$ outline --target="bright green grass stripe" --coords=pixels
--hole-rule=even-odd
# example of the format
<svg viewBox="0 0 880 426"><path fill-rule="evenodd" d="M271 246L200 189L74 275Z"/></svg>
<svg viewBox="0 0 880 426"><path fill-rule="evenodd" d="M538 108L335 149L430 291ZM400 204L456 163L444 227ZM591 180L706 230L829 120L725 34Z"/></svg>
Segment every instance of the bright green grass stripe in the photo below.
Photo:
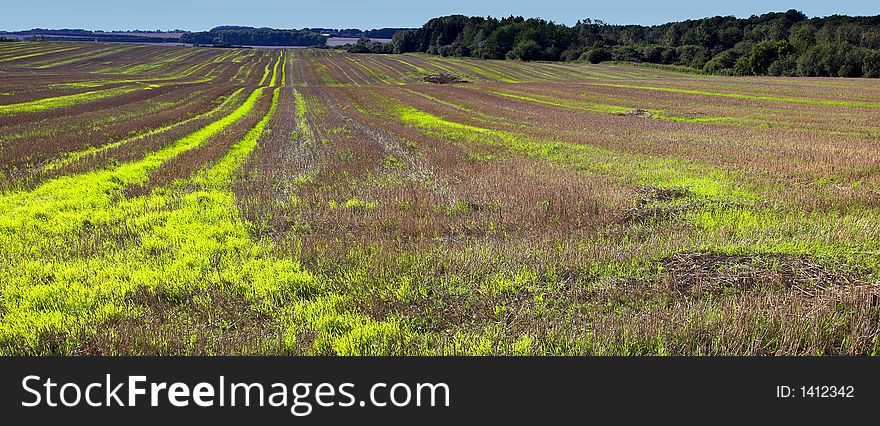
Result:
<svg viewBox="0 0 880 426"><path fill-rule="evenodd" d="M311 59L311 60L315 66L316 72L324 85L331 86L342 86L343 84L339 81L330 73L328 68L326 64Z"/></svg>
<svg viewBox="0 0 880 426"><path fill-rule="evenodd" d="M46 232L62 234L79 228L93 213L88 213L89 209L99 209L109 206L118 192L132 184L145 181L151 171L170 159L199 145L210 138L218 134L251 112L262 94L262 87L253 91L244 103L230 114L178 140L166 147L148 155L142 160L103 170L93 171L77 175L65 176L52 180L29 192L13 192L0 196L0 233L26 226L32 226Z"/></svg>
<svg viewBox="0 0 880 426"><path fill-rule="evenodd" d="M514 82L543 82L547 81L548 77L537 72L534 72L537 76L529 72L535 70L527 63L509 60L501 61L482 61L486 64L482 65L488 68L499 74L515 80Z"/></svg>
<svg viewBox="0 0 880 426"><path fill-rule="evenodd" d="M194 178L193 182L207 188L215 188L223 186L227 186L232 177L234 172L246 161L251 152L255 147L267 124L276 111L281 88L274 88L269 110L264 116L240 141L236 143L222 160L212 167Z"/></svg>
<svg viewBox="0 0 880 426"><path fill-rule="evenodd" d="M626 77L614 73L610 73L598 70L599 66L595 65L588 65L577 69L582 71L601 78L618 80L626 78Z"/></svg>
<svg viewBox="0 0 880 426"><path fill-rule="evenodd" d="M19 42L15 43L6 43L0 44L0 56L27 53L32 53L38 51L44 51L47 49L55 49L65 47L71 47L69 46L50 46L46 43L36 42Z"/></svg>
<svg viewBox="0 0 880 426"><path fill-rule="evenodd" d="M620 80L622 77L612 74L605 73L597 70L595 65L582 65L580 66L573 66L571 69L583 77L588 79L607 80L607 79Z"/></svg>
<svg viewBox="0 0 880 426"><path fill-rule="evenodd" d="M152 84L162 82L169 82L183 77L165 77L161 78L138 80L109 80L101 83L105 84L128 83L135 83L139 87L130 87L103 89L75 94L49 98L14 104L0 105L0 115L34 112L68 106L80 103L89 102L125 94L141 90L149 90L163 86L163 84ZM200 79L181 82L181 84L197 84L211 81L214 77L207 76ZM63 86L76 87L87 87L98 82L84 82L80 83L68 83Z"/></svg>
<svg viewBox="0 0 880 426"><path fill-rule="evenodd" d="M454 62L455 63L471 71L490 79L510 83L516 83L520 80L515 79L491 70L476 65L472 63L474 61L463 60L459 60Z"/></svg>
<svg viewBox="0 0 880 426"><path fill-rule="evenodd" d="M184 62L189 57L195 56L200 52L193 50L195 51L187 52L174 56L173 57L170 53L167 58L155 59L140 65L128 68L124 65L119 68L125 68L117 73L126 75L139 73L168 65ZM202 66L206 66L212 62L210 61L202 61ZM170 52L174 54L179 52Z"/></svg>
<svg viewBox="0 0 880 426"><path fill-rule="evenodd" d="M700 164L672 158L659 158L605 149L593 146L564 142L539 140L525 135L474 126L446 120L415 108L397 104L392 107L397 116L405 123L433 134L504 147L527 156L574 168L620 177L643 184L664 187L688 187L696 196L712 199L723 199L731 197L742 199L754 199L755 195L729 180L725 171L706 164Z"/></svg>
<svg viewBox="0 0 880 426"><path fill-rule="evenodd" d="M209 66L213 62L202 62L193 65L185 70L175 74L153 77L149 77L147 76L135 78L110 80L106 79L102 79L101 81L110 82L125 82L138 83L161 82L165 82L178 80L182 80ZM200 83L212 80L217 77L210 74L214 72L213 70L204 76L194 80L189 80L190 83ZM100 74L104 71L96 71L92 73ZM117 75L122 73L112 73Z"/></svg>
<svg viewBox="0 0 880 426"><path fill-rule="evenodd" d="M418 73L425 74L429 74L428 70L422 67L418 66L403 59L392 57L389 58L391 59L412 68Z"/></svg>
<svg viewBox="0 0 880 426"><path fill-rule="evenodd" d="M259 84L262 86L266 85L267 80L270 78L270 73L269 75L270 69L269 64L266 64L265 68L264 73Z"/></svg>
<svg viewBox="0 0 880 426"><path fill-rule="evenodd" d="M220 63L224 62L230 58L236 57L238 53L235 51L231 51L227 53L216 57L210 62L216 63Z"/></svg>
<svg viewBox="0 0 880 426"><path fill-rule="evenodd" d="M156 85L146 85L146 87L134 87L105 89L75 94L42 99L20 103L4 105L0 105L0 115L35 112L51 109L69 106L75 104L89 102L130 93L141 90L148 90L159 86Z"/></svg>
<svg viewBox="0 0 880 426"><path fill-rule="evenodd" d="M275 62L273 69L271 80L269 84L269 86L275 86L278 75L278 69L283 60L284 54L283 50L282 50Z"/></svg>
<svg viewBox="0 0 880 426"><path fill-rule="evenodd" d="M209 189L213 188L217 189L228 186L229 182L233 177L234 172L246 161L251 152L257 145L258 140L262 135L267 124L276 111L282 87L276 87L273 91L270 105L268 111L254 127L241 139L229 151L218 163L200 173L193 179L193 183ZM278 65L284 57L284 53L282 49L274 68L270 86L274 86L278 73ZM261 87L251 95L252 99L256 93L264 91L270 87ZM301 102L298 97L297 104Z"/></svg>
<svg viewBox="0 0 880 426"><path fill-rule="evenodd" d="M146 116L154 112L177 106L190 106L195 105L194 99L205 93L206 89L200 89L191 92L184 97L178 100L160 101L147 101L149 105L137 111L131 111L118 114L108 114L96 119L90 120L81 124L87 126L101 126L111 124L131 117ZM27 138L34 137L56 135L65 131L64 127L57 129L34 129L8 136L5 142L10 142Z"/></svg>
<svg viewBox="0 0 880 426"><path fill-rule="evenodd" d="M124 69L124 70L117 72L117 74L125 75L138 74L158 68L177 61L170 61L166 62L151 62Z"/></svg>
<svg viewBox="0 0 880 426"><path fill-rule="evenodd" d="M234 64L235 63L240 63L249 58L255 55L254 49L248 49L247 51L241 52L233 59Z"/></svg>
<svg viewBox="0 0 880 426"><path fill-rule="evenodd" d="M160 54L154 54L141 60L139 65L135 65L136 63L119 62L111 63L111 66L94 71L94 73L102 73L119 74L124 73L128 70L142 66L164 61L168 58L174 55L187 55L194 54L194 52L188 52L182 53L173 49L170 49ZM144 50L152 48L143 47Z"/></svg>
<svg viewBox="0 0 880 426"><path fill-rule="evenodd" d="M183 62L189 57L197 55L200 52L196 50L186 51L179 51L171 50L169 52L154 56L139 65L134 65L125 63L115 66L96 71L96 73L101 73L120 74L125 75L134 74L149 70L169 64L173 64ZM210 61L201 61L193 67L199 69L210 64Z"/></svg>
<svg viewBox="0 0 880 426"><path fill-rule="evenodd" d="M348 83L342 83L342 85L353 85L358 86L364 84L364 79L359 76L357 80L348 74L347 70L341 66L334 61L328 60L327 62L328 66L331 66L339 71Z"/></svg>
<svg viewBox="0 0 880 426"><path fill-rule="evenodd" d="M213 62L202 62L204 63L197 64L181 73L175 75L171 75L163 77L145 78L140 78L135 81L149 82L148 81L156 82L178 80L184 79L209 66ZM214 80L217 76L215 73L219 70L213 69L199 79L187 81L193 83L200 83Z"/></svg>
<svg viewBox="0 0 880 426"><path fill-rule="evenodd" d="M633 79L642 79L650 76L651 75L644 72L635 72L629 69L622 67L614 66L610 66L609 69L614 71L618 75L624 76Z"/></svg>
<svg viewBox="0 0 880 426"><path fill-rule="evenodd" d="M0 44L0 56L17 52L28 49L33 48L35 43L19 42L8 42Z"/></svg>
<svg viewBox="0 0 880 426"><path fill-rule="evenodd" d="M184 79L185 78L190 76L196 72L210 65L210 62L204 62L202 63L196 64L189 68L177 74L158 77L152 77L133 79L101 80L109 83L112 82L130 82L135 83L160 82ZM196 80L192 80L193 83L202 82L213 80L214 77L207 76ZM102 70L100 71L95 71L94 73L99 74L105 71Z"/></svg>
<svg viewBox="0 0 880 426"><path fill-rule="evenodd" d="M308 108L303 95L299 91L295 91L295 97L297 113L297 116L304 117L308 110Z"/></svg>
<svg viewBox="0 0 880 426"><path fill-rule="evenodd" d="M556 64L552 64L555 71L563 75L563 77L567 79L574 78L585 80L601 80L601 78L597 76L593 75L589 75L582 72L582 67L577 66L576 64L564 63L560 63ZM550 64L547 65L549 68Z"/></svg>
<svg viewBox="0 0 880 426"><path fill-rule="evenodd" d="M48 69L83 61L87 60L92 61L96 59L115 54L127 51L132 50L132 46L126 46L120 47L114 46L112 47L106 48L65 58L64 60L48 61L43 61L35 63L29 64L29 67L40 69Z"/></svg>
<svg viewBox="0 0 880 426"><path fill-rule="evenodd" d="M281 67L281 85L282 87L287 85L287 80L286 71L288 63L293 63L291 62L286 59L282 62Z"/></svg>
<svg viewBox="0 0 880 426"><path fill-rule="evenodd" d="M554 68L558 73L562 74L563 78L568 79L574 78L584 80L602 80L598 77L593 75L589 75L581 71L581 69L574 65L565 63L567 64L554 64Z"/></svg>
<svg viewBox="0 0 880 426"><path fill-rule="evenodd" d="M154 63L161 60L156 56L154 56L147 59L142 60L140 65L136 65L133 63L127 63L118 61L109 63L110 66L93 71L93 73L98 74L121 74L130 69ZM165 56L173 52L169 52L164 55L159 56Z"/></svg>
<svg viewBox="0 0 880 426"><path fill-rule="evenodd" d="M302 144L307 145L314 142L314 138L313 133L307 121L306 114L308 110L308 106L302 93L294 89L295 102L296 106L296 120L297 128L293 132L291 136L292 139L296 139L297 133L303 137L303 141Z"/></svg>
<svg viewBox="0 0 880 426"><path fill-rule="evenodd" d="M232 79L232 81L236 81L240 83L244 83L251 73L254 67L253 64L243 64L239 66L235 76Z"/></svg>
<svg viewBox="0 0 880 426"><path fill-rule="evenodd" d="M491 60L482 61L479 66L471 63L476 61L474 60L462 60L469 66L476 67L479 72L482 72L491 78L502 82L513 83L523 82L534 78L525 76L522 72L515 69L510 69L502 63L496 63Z"/></svg>
<svg viewBox="0 0 880 426"><path fill-rule="evenodd" d="M529 71L537 74L543 77L550 79L558 80L561 78L558 72L552 72L547 68L541 66L545 64L527 63L529 64L521 64L520 66Z"/></svg>
<svg viewBox="0 0 880 426"><path fill-rule="evenodd" d="M61 53L67 51L78 49L78 45L77 47L67 48L60 48L53 50L45 51L41 51L34 53L12 57L0 59L0 62L6 62L18 60L25 59L33 57L42 56L57 53Z"/></svg>
<svg viewBox="0 0 880 426"><path fill-rule="evenodd" d="M89 81L50 84L49 87L80 88L91 88L104 86L114 84L137 84L137 85L153 83L162 83L171 82L175 80L180 80L195 72L194 71L185 75L181 75L165 77L161 77L138 79L104 79ZM214 77L208 76L193 80L182 81L181 84L191 84L204 83L213 80Z"/></svg>
<svg viewBox="0 0 880 426"><path fill-rule="evenodd" d="M800 98L740 94L738 93L725 93L697 90L635 85L614 84L582 83L590 85L648 90L665 92L712 96L731 98L756 100L815 105L826 106L837 106L867 108L875 109L880 108L880 103L855 102L849 101L823 100L816 100Z"/></svg>
<svg viewBox="0 0 880 426"><path fill-rule="evenodd" d="M138 81L132 80L98 80L94 81L86 81L63 83L57 83L49 84L48 87L57 88L92 88L105 86L113 84L126 83L135 83Z"/></svg>
<svg viewBox="0 0 880 426"><path fill-rule="evenodd" d="M450 74L457 75L462 74L462 71L449 65L446 63L440 61L433 57L426 57L428 56L422 58L431 65L441 70Z"/></svg>
<svg viewBox="0 0 880 426"><path fill-rule="evenodd" d="M494 124L500 124L518 127L528 127L527 125L513 122L500 117L488 114L439 98L411 89L403 88L405 91L432 101L466 113L473 119L482 122Z"/></svg>
<svg viewBox="0 0 880 426"><path fill-rule="evenodd" d="M350 61L360 68L364 70L370 74L378 80L385 84L394 85L401 85L405 83L396 80L391 77L385 73L377 69L373 69L373 68L363 63L359 60L351 57L345 57Z"/></svg>
<svg viewBox="0 0 880 426"><path fill-rule="evenodd" d="M158 134L200 119L209 117L216 114L238 99L241 93L244 89L240 88L234 92L218 106L206 112L172 124L158 128L152 129L146 133L97 147L93 147L73 153L69 153L63 157L55 160L44 166L43 170L50 171L66 165L71 164L86 156L96 154L105 151Z"/></svg>
<svg viewBox="0 0 880 426"><path fill-rule="evenodd" d="M0 62L15 61L13 60L24 59L32 57L70 50L70 48L49 48L33 46L29 48L20 49L16 51L4 52L5 54L0 57Z"/></svg>
<svg viewBox="0 0 880 426"><path fill-rule="evenodd" d="M111 53L116 51L116 47L109 47L72 55L68 55L62 60L44 60L32 62L27 65L31 68L40 69L49 68L53 66L62 65L78 61L87 58L98 58L109 52Z"/></svg>
<svg viewBox="0 0 880 426"><path fill-rule="evenodd" d="M576 109L604 113L616 114L625 113L631 110L632 108L614 105L600 104L571 104L530 97L499 91L488 91L490 93L519 100L570 109Z"/></svg>
<svg viewBox="0 0 880 426"><path fill-rule="evenodd" d="M387 67L388 69L397 73L403 78L404 74L399 71L380 62L372 58L365 58L362 60L358 60L358 65L365 69L375 77L387 84L396 85L403 85L406 84L380 68Z"/></svg>

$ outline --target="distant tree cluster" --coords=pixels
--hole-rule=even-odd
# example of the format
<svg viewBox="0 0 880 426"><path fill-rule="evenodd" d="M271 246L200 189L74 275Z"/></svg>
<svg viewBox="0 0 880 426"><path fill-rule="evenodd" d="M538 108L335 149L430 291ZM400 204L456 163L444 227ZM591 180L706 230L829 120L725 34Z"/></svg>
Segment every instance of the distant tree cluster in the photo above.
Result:
<svg viewBox="0 0 880 426"><path fill-rule="evenodd" d="M227 46L234 45L245 46L249 45L264 46L324 46L327 38L318 33L305 30L292 30L227 26L213 28L205 32L185 33L181 35L179 42L206 45Z"/></svg>
<svg viewBox="0 0 880 426"><path fill-rule="evenodd" d="M382 54L395 53L392 48L392 43L375 41L368 38L361 38L354 44L350 44L341 46L339 47L352 53L373 53Z"/></svg>
<svg viewBox="0 0 880 426"><path fill-rule="evenodd" d="M387 47L370 46L367 41L354 46L350 50L383 53L422 52L446 56L504 59L563 61L581 60L596 63L612 60L684 66L715 74L744 75L880 77L880 16L866 17L831 16L824 18L809 18L800 11L790 10L786 12L769 13L744 19L720 16L651 26L631 25L610 25L600 21L585 19L570 27L541 19L514 17L499 19L456 15L434 18L417 30L396 32Z"/></svg>
<svg viewBox="0 0 880 426"><path fill-rule="evenodd" d="M343 29L325 28L306 28L304 29L321 34L326 34L332 37L357 38L387 39L391 39L397 32L411 30L416 30L412 28L385 28L366 30L366 31L354 28Z"/></svg>

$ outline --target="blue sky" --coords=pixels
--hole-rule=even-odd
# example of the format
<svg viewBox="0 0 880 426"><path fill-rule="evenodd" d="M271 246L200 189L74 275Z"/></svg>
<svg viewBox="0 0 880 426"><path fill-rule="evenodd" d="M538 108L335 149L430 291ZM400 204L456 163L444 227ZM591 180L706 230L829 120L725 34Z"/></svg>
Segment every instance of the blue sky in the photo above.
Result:
<svg viewBox="0 0 880 426"><path fill-rule="evenodd" d="M744 17L769 11L782 11L792 8L802 10L809 16L825 16L833 14L864 15L880 15L880 8L876 0L806 1L763 1L631 0L576 1L572 0L408 0L309 0L305 1L233 0L144 0L124 2L117 0L6 0L0 19L0 30L16 30L33 28L138 29L172 29L203 30L218 25L245 25L281 28L321 27L342 28L416 27L432 17L450 14L541 17L570 25L582 18L600 19L615 24L652 24L717 15L732 15Z"/></svg>

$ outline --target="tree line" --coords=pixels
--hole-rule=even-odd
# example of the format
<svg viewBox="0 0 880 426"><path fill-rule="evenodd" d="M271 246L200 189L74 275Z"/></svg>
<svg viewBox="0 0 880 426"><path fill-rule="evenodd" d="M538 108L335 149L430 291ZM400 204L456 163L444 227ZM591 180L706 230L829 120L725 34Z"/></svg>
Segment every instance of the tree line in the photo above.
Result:
<svg viewBox="0 0 880 426"><path fill-rule="evenodd" d="M236 45L241 46L325 46L327 38L316 32L305 30L296 30L224 26L214 28L208 31L201 32L185 33L180 36L180 42L203 45L226 46Z"/></svg>
<svg viewBox="0 0 880 426"><path fill-rule="evenodd" d="M720 16L648 26L638 25L611 25L598 20L584 19L569 27L542 19L514 17L500 19L452 15L432 19L417 30L397 32L389 43L384 44L363 40L347 48L354 52L393 53L422 52L435 55L492 59L601 62L606 61L625 61L682 66L715 74L740 75L880 77L880 16L854 17L837 15L821 18L809 18L798 10L789 10L742 18Z"/></svg>

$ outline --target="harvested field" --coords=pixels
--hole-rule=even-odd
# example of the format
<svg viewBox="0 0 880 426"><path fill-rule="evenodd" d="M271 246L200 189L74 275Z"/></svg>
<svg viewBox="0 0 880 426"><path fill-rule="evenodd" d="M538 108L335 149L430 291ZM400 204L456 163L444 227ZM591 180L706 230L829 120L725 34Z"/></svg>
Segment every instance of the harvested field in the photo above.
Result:
<svg viewBox="0 0 880 426"><path fill-rule="evenodd" d="M422 55L369 55L305 49L220 49L90 43L20 43L0 44L0 354L50 354L563 355L712 355L879 354L880 346L880 88L870 80L703 76L635 66L466 60Z"/></svg>

